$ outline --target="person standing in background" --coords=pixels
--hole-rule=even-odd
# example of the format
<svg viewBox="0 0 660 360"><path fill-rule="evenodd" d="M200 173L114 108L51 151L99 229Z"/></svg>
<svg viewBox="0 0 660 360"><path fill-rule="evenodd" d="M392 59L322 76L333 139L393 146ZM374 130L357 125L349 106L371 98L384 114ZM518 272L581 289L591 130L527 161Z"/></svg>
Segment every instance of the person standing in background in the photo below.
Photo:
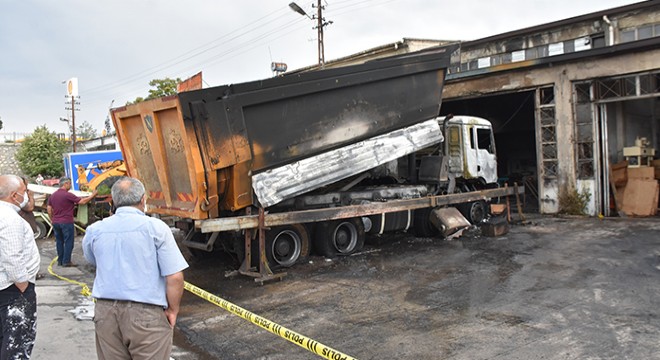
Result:
<svg viewBox="0 0 660 360"><path fill-rule="evenodd" d="M72 188L71 178L62 177L59 182L60 188L51 195L48 200L47 211L51 220L56 239L56 245L58 256L58 264L62 266L69 267L78 266L71 261L71 255L73 250L75 233L74 222L74 209L76 205L84 205L91 201L97 194L96 190L88 197L81 198L68 191Z"/></svg>
<svg viewBox="0 0 660 360"><path fill-rule="evenodd" d="M174 329L184 288L183 271L188 265L178 247L169 226L161 220L145 215L146 201L145 188L139 180L123 176L112 186L111 193L113 202L117 209L115 214L91 225L87 229L82 245L85 259L97 268L92 294L96 301L94 318L98 359L170 359Z"/></svg>
<svg viewBox="0 0 660 360"><path fill-rule="evenodd" d="M1 343L0 354L0 359L30 359L36 336L37 305L35 289L36 276L39 270L40 260L40 255L34 239L34 235L28 223L19 216L18 212L27 205L29 200L25 183L20 177L13 175L0 175L0 327L0 339Z"/></svg>

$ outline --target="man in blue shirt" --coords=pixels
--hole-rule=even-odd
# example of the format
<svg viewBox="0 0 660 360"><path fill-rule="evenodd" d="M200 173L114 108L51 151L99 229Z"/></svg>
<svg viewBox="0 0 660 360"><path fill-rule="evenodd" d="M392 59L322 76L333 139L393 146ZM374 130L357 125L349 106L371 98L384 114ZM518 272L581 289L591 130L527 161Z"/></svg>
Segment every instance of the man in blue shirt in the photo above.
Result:
<svg viewBox="0 0 660 360"><path fill-rule="evenodd" d="M83 242L84 258L97 267L92 296L97 299L94 317L98 359L169 359L172 346L173 328L175 324L183 291L184 276L182 272L188 266L177 245L170 229L163 221L145 215L146 198L144 185L138 179L123 177L114 184L111 191L113 202L117 210L114 215L88 227Z"/></svg>

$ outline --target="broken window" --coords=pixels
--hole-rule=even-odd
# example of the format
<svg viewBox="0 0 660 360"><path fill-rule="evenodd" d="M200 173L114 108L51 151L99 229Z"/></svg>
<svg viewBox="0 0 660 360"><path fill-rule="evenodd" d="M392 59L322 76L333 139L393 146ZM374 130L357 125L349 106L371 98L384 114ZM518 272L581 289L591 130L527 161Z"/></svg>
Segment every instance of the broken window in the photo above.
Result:
<svg viewBox="0 0 660 360"><path fill-rule="evenodd" d="M593 39L589 37L582 37L584 38L579 38L574 40L572 46L573 44L573 50L575 51L579 51L588 50L592 48L592 45Z"/></svg>
<svg viewBox="0 0 660 360"><path fill-rule="evenodd" d="M477 134L478 148L486 150L490 153L494 153L494 149L492 145L492 134L490 130L491 129L477 128Z"/></svg>
<svg viewBox="0 0 660 360"><path fill-rule="evenodd" d="M540 89L540 101L541 105L555 104L554 103L554 89L550 87L551 88L544 88Z"/></svg>

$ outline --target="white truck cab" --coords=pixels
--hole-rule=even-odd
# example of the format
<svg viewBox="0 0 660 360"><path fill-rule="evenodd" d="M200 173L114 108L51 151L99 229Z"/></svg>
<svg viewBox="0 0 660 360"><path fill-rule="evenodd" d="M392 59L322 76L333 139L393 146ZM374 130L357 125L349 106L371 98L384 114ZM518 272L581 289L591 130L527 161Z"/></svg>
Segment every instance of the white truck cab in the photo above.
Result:
<svg viewBox="0 0 660 360"><path fill-rule="evenodd" d="M445 117L439 117L438 121L440 125L445 127L445 153L449 158L449 173L454 175L457 180L463 180L470 183L483 185L497 183L498 178L497 171L497 161L493 131L491 123L485 119L473 116L455 115L445 124Z"/></svg>

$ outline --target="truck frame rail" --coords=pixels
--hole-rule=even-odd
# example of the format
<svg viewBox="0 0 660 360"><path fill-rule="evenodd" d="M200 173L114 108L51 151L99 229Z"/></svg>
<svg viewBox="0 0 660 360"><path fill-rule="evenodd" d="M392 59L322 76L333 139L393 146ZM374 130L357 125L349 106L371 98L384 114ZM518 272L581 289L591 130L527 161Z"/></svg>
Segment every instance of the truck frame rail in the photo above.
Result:
<svg viewBox="0 0 660 360"><path fill-rule="evenodd" d="M315 222L372 215L425 208L431 208L507 196L523 194L525 190L524 186L514 186L463 193L431 196L419 198L395 200L384 202L316 209L296 211L289 211L281 213L266 213L263 220L266 227ZM228 231L235 231L259 228L259 215L245 215L232 217L195 221L195 227L206 233Z"/></svg>

